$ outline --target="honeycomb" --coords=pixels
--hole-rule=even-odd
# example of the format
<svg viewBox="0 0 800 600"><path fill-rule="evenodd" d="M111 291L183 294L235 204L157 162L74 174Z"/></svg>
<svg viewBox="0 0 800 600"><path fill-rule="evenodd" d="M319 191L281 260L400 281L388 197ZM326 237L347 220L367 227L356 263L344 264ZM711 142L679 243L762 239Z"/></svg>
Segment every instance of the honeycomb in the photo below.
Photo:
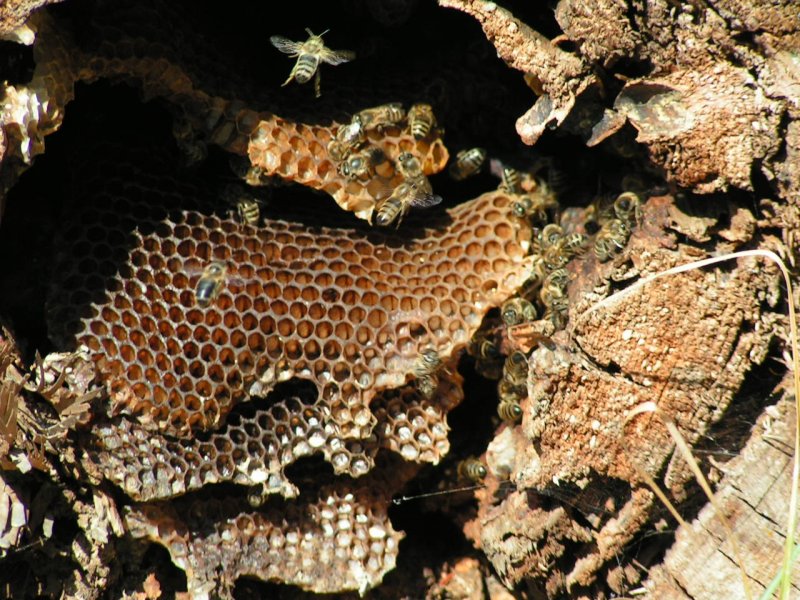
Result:
<svg viewBox="0 0 800 600"><path fill-rule="evenodd" d="M327 146L341 124L332 127L308 126L301 124L290 124L280 119L275 118L270 120L262 120L250 137L248 154L252 164L268 175L276 175L329 193L341 207L356 214L359 218L370 219L376 202L388 196L395 187L401 183L402 178L392 165L383 172L378 172L366 181L345 179L338 173L337 162L328 156ZM419 140L415 139L405 122L405 127L388 127L381 131L371 130L367 132L367 144L380 149L392 163L404 152L410 152L419 158L424 174L429 175L441 171L449 159L449 155L439 136L438 130L430 137Z"/></svg>
<svg viewBox="0 0 800 600"><path fill-rule="evenodd" d="M261 494L279 493L286 497L297 497L298 489L285 477L284 468L303 457L320 451L337 473L360 477L372 469L375 455L380 448L386 448L401 455L406 461L436 463L449 449L446 413L462 400L461 377L456 375L443 378L434 402L426 400L411 386L385 391L374 400L371 407L378 421L373 437L363 441L342 440L338 427L328 415L323 402L309 403L296 396L283 400L266 409L257 409L249 402L233 410L223 428L206 437L178 440L150 432L126 418L95 427L92 432L95 444L101 449L96 455L97 468L135 500L147 501L172 497L208 484L230 481L247 486L263 486Z"/></svg>
<svg viewBox="0 0 800 600"><path fill-rule="evenodd" d="M11 187L19 174L30 164L35 156L44 152L44 137L60 128L63 118L65 105L74 98L73 84L76 67L74 63L75 55L69 50L67 38L47 19L36 19L37 41L34 47L34 59L38 66L30 82L24 85L2 85L2 99L0 103L0 121L5 139L0 155L3 160L2 181L2 193Z"/></svg>
<svg viewBox="0 0 800 600"><path fill-rule="evenodd" d="M156 174L136 172L110 181L70 212L71 222L66 223L47 315L51 334L61 345L86 345L110 391L112 413L134 414L166 434L187 437L191 431L215 429L234 405L251 396L262 397L279 382L295 378L312 381L344 438L366 438L376 423L368 404L379 390L404 385L422 348L434 348L444 359L466 344L488 310L509 295L525 278L531 262L525 255L529 229L509 219L510 197L498 192L488 193L432 218L410 218L402 233L303 224L300 219L268 219L257 229L231 218L179 208L181 198L203 198L203 191L187 184L169 183ZM213 259L226 262L229 271L217 299L204 309L197 305L194 291L204 266Z"/></svg>
<svg viewBox="0 0 800 600"><path fill-rule="evenodd" d="M394 531L386 513L387 499L369 487L350 488L341 484L322 487L312 498L256 512L237 499L195 500L189 503L137 505L126 514L126 524L132 535L149 539L166 547L174 563L186 572L188 593L194 598L206 597L215 590L231 588L238 577L248 575L267 580L296 585L306 590L324 594L356 589L361 593L381 582L385 573L394 567L402 534Z"/></svg>

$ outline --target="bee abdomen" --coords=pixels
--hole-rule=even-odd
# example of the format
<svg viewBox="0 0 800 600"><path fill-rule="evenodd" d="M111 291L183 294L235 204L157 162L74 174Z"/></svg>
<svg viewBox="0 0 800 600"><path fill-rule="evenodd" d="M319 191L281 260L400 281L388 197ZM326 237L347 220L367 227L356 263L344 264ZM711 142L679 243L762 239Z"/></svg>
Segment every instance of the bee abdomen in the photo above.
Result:
<svg viewBox="0 0 800 600"><path fill-rule="evenodd" d="M460 477L478 483L484 480L488 473L485 465L479 460L475 458L469 458L460 462L458 466L458 473Z"/></svg>
<svg viewBox="0 0 800 600"><path fill-rule="evenodd" d="M516 401L510 400L503 400L498 405L497 412L501 419L509 423L516 423L520 421L522 417L522 408Z"/></svg>

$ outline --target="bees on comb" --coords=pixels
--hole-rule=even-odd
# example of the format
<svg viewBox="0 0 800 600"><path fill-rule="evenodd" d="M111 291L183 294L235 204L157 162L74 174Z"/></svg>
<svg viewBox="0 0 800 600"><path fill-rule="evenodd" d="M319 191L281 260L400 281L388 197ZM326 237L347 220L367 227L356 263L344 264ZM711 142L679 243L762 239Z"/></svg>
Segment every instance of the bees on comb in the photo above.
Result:
<svg viewBox="0 0 800 600"><path fill-rule="evenodd" d="M408 126L412 135L416 140L420 140L426 138L435 126L436 122L432 107L429 104L419 103L412 106L408 113Z"/></svg>
<svg viewBox="0 0 800 600"><path fill-rule="evenodd" d="M364 109L354 114L349 122L338 126L327 148L331 158L338 163L337 170L342 177L351 181L368 182L380 172L380 178L386 184L387 194L377 202L374 211L374 223L382 227L394 224L399 227L403 217L412 208L422 208L434 206L442 201L441 197L435 194L418 157L407 151L400 154L394 165L394 172L403 178L394 188L390 189L391 171L387 174L380 171L380 165L391 162L382 149L368 145L368 132L374 130L381 131L389 127L402 127L403 120L415 139L421 139L429 135L435 123L431 106L423 104L414 105L407 114L398 102Z"/></svg>
<svg viewBox="0 0 800 600"><path fill-rule="evenodd" d="M419 160L411 154L406 152L400 155L397 162L397 169L404 179L387 198L378 203L375 209L375 223L380 226L387 226L395 222L398 227L404 215L412 208L425 208L435 206L442 201L442 197L434 194L430 182L423 172Z"/></svg>
<svg viewBox="0 0 800 600"><path fill-rule="evenodd" d="M195 296L197 304L202 308L208 307L218 296L224 283L228 268L226 263L222 261L213 261L206 266L197 282L195 290Z"/></svg>
<svg viewBox="0 0 800 600"><path fill-rule="evenodd" d="M303 42L296 42L281 36L275 35L270 37L271 44L280 51L297 58L288 78L282 85L282 87L294 80L301 84L310 81L314 77L315 96L320 98L320 74L319 69L320 63L326 63L335 66L352 60L356 57L354 52L346 50L333 50L325 46L322 38L329 29L316 36L310 29L306 28L309 38Z"/></svg>
<svg viewBox="0 0 800 600"><path fill-rule="evenodd" d="M434 395L439 383L437 372L442 367L442 360L438 352L432 348L427 348L420 353L412 368L412 373L416 378L416 387L426 399L431 399Z"/></svg>

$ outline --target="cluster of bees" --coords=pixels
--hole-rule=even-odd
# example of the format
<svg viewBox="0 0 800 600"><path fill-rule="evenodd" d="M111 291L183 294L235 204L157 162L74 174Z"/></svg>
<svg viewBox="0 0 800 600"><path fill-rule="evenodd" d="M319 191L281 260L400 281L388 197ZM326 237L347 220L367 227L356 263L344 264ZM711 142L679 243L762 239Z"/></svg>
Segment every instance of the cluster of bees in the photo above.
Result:
<svg viewBox="0 0 800 600"><path fill-rule="evenodd" d="M586 251L590 235L594 234L593 250L598 262L608 261L626 245L632 229L639 217L640 199L634 192L623 192L611 203L599 201L585 210L583 232L558 223L559 204L550 186L529 174L501 165L499 190L513 196L512 215L533 225L534 234L531 246L535 259L531 274L520 296L505 301L500 311L501 324L481 330L471 340L468 351L476 360L476 370L485 377L499 380L497 413L502 420L513 425L520 421L523 413L520 403L527 395L528 357L531 347L515 348L504 359L496 331L529 328L536 332L528 336L535 344L552 345L549 335L565 327L568 317L567 287L570 277L566 267L570 260ZM409 152L401 153L393 165L381 148L369 143L367 132L402 126L402 121L416 140L427 138L437 123L430 104L416 103L406 112L398 102L361 110L352 116L350 122L339 126L328 147L329 156L336 162L339 174L347 180L368 181L378 174L388 181L396 172L403 180L375 204L374 221L377 226L399 225L403 217L413 208L426 208L440 204L442 197L435 194L418 158ZM285 85L293 80L303 84L314 78L315 96L320 97L320 63L336 65L355 59L355 52L331 50L325 46L321 36L308 29L309 39L298 43L281 36L271 36L270 41L278 50L297 58ZM421 351L411 370L418 390L426 398L433 398L439 382L437 373L443 366L437 350L427 348ZM219 292L226 273L226 264L216 261L207 266L197 284L196 296L199 306L208 306ZM449 168L449 175L456 180L462 180L479 172L486 159L486 151L480 147L459 151ZM458 465L458 477L476 482L483 480L487 473L485 465L473 456ZM259 203L242 196L235 205L242 223L257 225L260 218ZM541 315L534 303L538 297ZM539 322L539 328L529 326Z"/></svg>
<svg viewBox="0 0 800 600"><path fill-rule="evenodd" d="M439 204L443 199L434 193L430 182L424 173L419 159L409 152L401 153L392 169L385 167L390 161L379 147L369 144L367 138L368 131L375 129L380 131L391 126L399 126L401 121L406 120L411 133L418 141L428 136L435 125L435 118L431 106L426 104L415 104L407 113L398 102L361 110L353 115L349 123L339 126L333 139L328 146L329 156L338 163L338 171L345 179L367 181L378 173L391 174L394 170L402 176L402 182L376 204L374 216L375 223L380 226L387 226L395 222L398 227L404 215L412 208L426 208Z"/></svg>
<svg viewBox="0 0 800 600"><path fill-rule="evenodd" d="M329 156L338 163L338 171L345 178L351 180L366 181L379 174L399 173L402 178L401 183L375 205L374 221L378 226L399 225L404 215L413 208L429 208L442 202L441 196L435 194L418 158L409 152L401 153L392 169L385 168L389 160L380 148L368 143L367 132L374 129L381 131L388 127L398 127L405 119L408 130L415 139L422 140L429 136L437 123L431 106L423 103L415 104L406 112L399 103L391 103L362 110L353 115L349 123L340 126L328 147ZM487 156L483 148L473 148L459 152L448 171L455 180L462 180L478 172Z"/></svg>
<svg viewBox="0 0 800 600"><path fill-rule="evenodd" d="M503 168L500 189L516 197L511 207L516 218L529 220L534 227L531 249L536 256L530 277L523 288L522 294L506 301L500 309L501 324L492 323L474 336L467 350L476 360L476 370L486 378L499 379L497 415L504 421L512 425L519 423L523 413L520 403L527 396L528 354L533 346L522 344L517 348L512 341L510 353L504 359L498 339L498 331L510 332L516 329L524 332L527 342L552 347L550 336L554 331L565 328L568 316L567 287L571 278L566 267L571 258L584 253L589 247L589 235L594 234L593 252L598 262L606 262L625 247L634 226L640 218L640 197L633 192L624 192L611 201L599 199L584 211L584 233L575 231L554 222L558 206L555 196L542 181L528 182L526 193L520 174L512 168ZM479 460L471 456L459 464L458 473L461 478L478 483L487 475L486 466ZM541 319L534 303L537 297L542 310Z"/></svg>

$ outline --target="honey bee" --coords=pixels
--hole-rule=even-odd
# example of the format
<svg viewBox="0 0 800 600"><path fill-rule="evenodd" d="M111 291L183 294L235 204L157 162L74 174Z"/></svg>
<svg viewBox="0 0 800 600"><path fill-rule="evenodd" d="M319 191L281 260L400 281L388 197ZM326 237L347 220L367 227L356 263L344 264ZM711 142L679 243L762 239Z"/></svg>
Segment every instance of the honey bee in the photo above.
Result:
<svg viewBox="0 0 800 600"><path fill-rule="evenodd" d="M479 460L473 457L470 457L460 462L457 469L458 474L460 478L471 481L478 484L484 480L488 473L485 465Z"/></svg>
<svg viewBox="0 0 800 600"><path fill-rule="evenodd" d="M375 223L380 226L387 226L396 221L398 227L404 215L412 208L425 208L437 205L442 201L441 196L435 195L428 179L423 173L418 159L406 151L398 157L398 170L404 178L403 182L395 188L391 195L376 206L376 212Z"/></svg>
<svg viewBox="0 0 800 600"><path fill-rule="evenodd" d="M458 181L465 179L478 173L480 170L486 158L486 149L476 147L458 152L454 161L449 168L449 172L452 178Z"/></svg>
<svg viewBox="0 0 800 600"><path fill-rule="evenodd" d="M526 322L536 320L536 310L532 303L523 298L517 297L510 299L503 304L501 308L501 318L506 325L511 326Z"/></svg>
<svg viewBox="0 0 800 600"><path fill-rule="evenodd" d="M394 125L401 121L406 117L406 113L399 102L387 104L362 110L358 114L364 129L379 129L390 125Z"/></svg>
<svg viewBox="0 0 800 600"><path fill-rule="evenodd" d="M596 236L594 250L596 256L600 262L604 262L610 259L613 254L624 248L630 235L630 229L626 222L619 219L612 219L604 224Z"/></svg>
<svg viewBox="0 0 800 600"><path fill-rule="evenodd" d="M260 219L260 208L259 203L254 200L247 198L241 198L237 204L237 212L242 223L253 226L258 226Z"/></svg>
<svg viewBox="0 0 800 600"><path fill-rule="evenodd" d="M541 256L544 269L548 272L562 268L569 262L569 257L558 244L545 249Z"/></svg>
<svg viewBox="0 0 800 600"><path fill-rule="evenodd" d="M543 228L539 234L539 244L542 249L546 249L557 245L563 236L563 230L560 225L550 223Z"/></svg>
<svg viewBox="0 0 800 600"><path fill-rule="evenodd" d="M526 355L519 350L515 350L507 357L504 363L504 379L515 386L523 385L527 385L528 367L528 360Z"/></svg>
<svg viewBox="0 0 800 600"><path fill-rule="evenodd" d="M200 307L204 308L210 305L217 297L222 287L227 271L227 266L225 262L221 261L213 261L204 269L196 285L195 294L197 303Z"/></svg>
<svg viewBox="0 0 800 600"><path fill-rule="evenodd" d="M315 97L320 97L320 77L319 66L321 62L333 65L338 65L355 59L355 52L345 50L341 51L331 50L325 46L322 38L328 30L319 35L315 35L310 29L305 28L310 37L304 42L294 42L282 36L271 36L270 41L277 50L298 58L287 79L281 86L285 86L294 79L300 84L308 82L314 76Z"/></svg>
<svg viewBox="0 0 800 600"><path fill-rule="evenodd" d="M485 332L478 332L472 338L467 348L468 353L475 358L487 360L496 360L503 357L496 343L488 338Z"/></svg>
<svg viewBox="0 0 800 600"><path fill-rule="evenodd" d="M498 385L498 395L501 401L517 401L527 396L527 391L526 382L523 380L514 380L508 376L504 364L503 369L503 375Z"/></svg>
<svg viewBox="0 0 800 600"><path fill-rule="evenodd" d="M512 424L520 421L522 417L523 413L522 409L518 402L510 399L505 399L500 401L497 408L497 414L502 420Z"/></svg>
<svg viewBox="0 0 800 600"><path fill-rule="evenodd" d="M429 374L417 378L415 383L417 389L424 398L430 399L434 396L439 384L439 379L437 375L433 374Z"/></svg>
<svg viewBox="0 0 800 600"><path fill-rule="evenodd" d="M498 188L501 191L510 194L518 195L522 193L521 177L519 171L511 167L504 167L502 171L501 182Z"/></svg>
<svg viewBox="0 0 800 600"><path fill-rule="evenodd" d="M475 358L475 367L477 372L482 376L486 378L495 380L500 378L502 374L502 355L498 346L495 342L488 338L486 332L478 332L473 337L467 347L467 351L469 355Z"/></svg>
<svg viewBox="0 0 800 600"><path fill-rule="evenodd" d="M569 282L569 275L566 269L562 268L553 271L543 280L543 287L550 287L564 291Z"/></svg>
<svg viewBox="0 0 800 600"><path fill-rule="evenodd" d="M561 299L564 298L564 290L554 286L545 287L544 284L540 290L540 298L542 302L547 309L552 309L556 304L561 305Z"/></svg>
<svg viewBox="0 0 800 600"><path fill-rule="evenodd" d="M503 345L511 350L519 350L526 354L531 352L536 346L542 346L552 351L556 348L555 344L550 336L554 333L555 329L550 322L543 320L548 317L546 315L543 319L506 328L505 333L505 338Z"/></svg>
<svg viewBox="0 0 800 600"><path fill-rule="evenodd" d="M621 194L615 199L613 207L616 218L630 225L639 219L641 202L639 196L633 192L628 191Z"/></svg>
<svg viewBox="0 0 800 600"><path fill-rule="evenodd" d="M546 223L548 219L547 211L552 211L558 208L558 204L553 195L543 185L539 186L543 189L531 194L526 194L512 203L512 212L517 218L524 219L531 219L540 223Z"/></svg>
<svg viewBox="0 0 800 600"><path fill-rule="evenodd" d="M545 277L540 290L540 298L543 304L549 309L567 308L566 301L565 289L568 282L568 274L565 269L561 268L553 271Z"/></svg>
<svg viewBox="0 0 800 600"><path fill-rule="evenodd" d="M439 380L436 371L442 366L442 361L438 352L434 348L429 348L422 351L411 370L416 379L416 387L425 398L432 398L438 386Z"/></svg>
<svg viewBox="0 0 800 600"><path fill-rule="evenodd" d="M341 175L347 179L354 180L360 179L362 180L370 178L374 174L375 166L379 164L384 156L382 151L377 148L372 148L356 154L352 154L343 162L339 165L338 169Z"/></svg>
<svg viewBox="0 0 800 600"><path fill-rule="evenodd" d="M442 364L442 360L438 352L432 348L427 348L421 352L412 370L413 374L418 377L430 374L434 372L440 368Z"/></svg>
<svg viewBox="0 0 800 600"><path fill-rule="evenodd" d="M570 257L574 256L583 252L588 238L584 234L578 233L572 233L566 235L559 240L558 245L564 254Z"/></svg>
<svg viewBox="0 0 800 600"><path fill-rule="evenodd" d="M221 196L225 202L234 207L242 225L258 226L260 221L262 200L256 198L247 191L247 188L240 184L229 184L221 191Z"/></svg>
<svg viewBox="0 0 800 600"><path fill-rule="evenodd" d="M427 137L434 126L436 122L432 107L428 104L414 104L408 112L408 125L411 133L415 139L419 140Z"/></svg>
<svg viewBox="0 0 800 600"><path fill-rule="evenodd" d="M328 148L329 155L336 161L343 161L353 151L365 141L366 137L365 129L360 116L356 114L351 119L350 123L340 125L337 130L334 139L329 143Z"/></svg>
<svg viewBox="0 0 800 600"><path fill-rule="evenodd" d="M550 321L556 330L562 329L566 326L568 319L568 314L566 310L566 306L564 306L559 309L551 308L547 310L543 316L543 319Z"/></svg>

